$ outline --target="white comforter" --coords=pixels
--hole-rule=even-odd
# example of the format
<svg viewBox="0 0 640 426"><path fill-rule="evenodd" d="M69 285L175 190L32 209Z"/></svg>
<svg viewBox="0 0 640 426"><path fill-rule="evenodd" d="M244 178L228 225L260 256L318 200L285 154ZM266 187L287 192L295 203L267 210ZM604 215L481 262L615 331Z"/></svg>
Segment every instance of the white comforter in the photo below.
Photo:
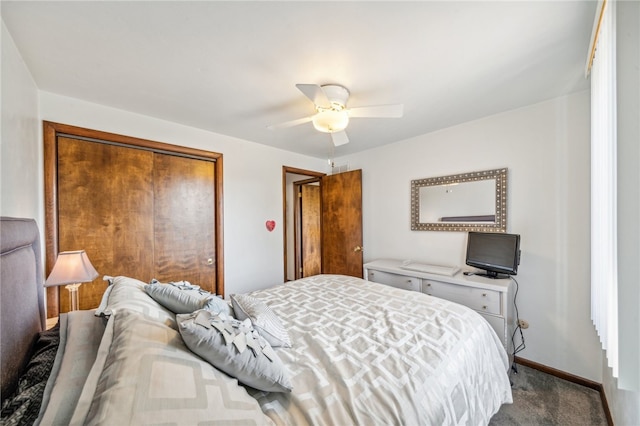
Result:
<svg viewBox="0 0 640 426"><path fill-rule="evenodd" d="M510 383L507 375L508 361L504 348L488 323L477 313L461 305L419 293L406 291L346 276L319 275L252 293L270 306L278 315L289 332L293 343L293 348L278 350L279 355L288 368L294 389L292 394L266 393L250 390L268 416L277 424L369 425L378 424L430 425L487 424L503 403L512 403Z"/></svg>

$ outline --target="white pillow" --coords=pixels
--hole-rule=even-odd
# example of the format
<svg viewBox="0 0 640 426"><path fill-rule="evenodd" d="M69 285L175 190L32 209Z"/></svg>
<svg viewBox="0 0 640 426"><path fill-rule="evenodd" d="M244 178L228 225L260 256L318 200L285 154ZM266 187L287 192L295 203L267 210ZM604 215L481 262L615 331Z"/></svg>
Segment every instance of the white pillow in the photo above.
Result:
<svg viewBox="0 0 640 426"><path fill-rule="evenodd" d="M275 313L265 303L258 299L247 295L239 294L232 294L231 299L235 316L239 320L250 319L253 326L273 347L291 347L291 341L288 333Z"/></svg>
<svg viewBox="0 0 640 426"><path fill-rule="evenodd" d="M207 361L213 366L235 378L240 382L256 389L271 392L290 392L292 387L284 365L268 342L252 327L249 320L242 322L222 314L213 313L206 310L200 310L189 314L180 314L176 317L183 340L189 349Z"/></svg>

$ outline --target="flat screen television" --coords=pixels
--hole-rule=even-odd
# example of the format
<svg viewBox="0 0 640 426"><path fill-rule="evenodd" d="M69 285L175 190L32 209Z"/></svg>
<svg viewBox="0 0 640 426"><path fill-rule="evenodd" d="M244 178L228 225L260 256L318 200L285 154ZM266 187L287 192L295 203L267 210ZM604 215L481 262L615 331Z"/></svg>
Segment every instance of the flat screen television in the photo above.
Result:
<svg viewBox="0 0 640 426"><path fill-rule="evenodd" d="M466 260L466 264L470 266L485 270L487 273L479 274L474 274L485 276L492 278L504 278L510 275L516 275L520 259L520 235L516 234L473 232L468 233Z"/></svg>

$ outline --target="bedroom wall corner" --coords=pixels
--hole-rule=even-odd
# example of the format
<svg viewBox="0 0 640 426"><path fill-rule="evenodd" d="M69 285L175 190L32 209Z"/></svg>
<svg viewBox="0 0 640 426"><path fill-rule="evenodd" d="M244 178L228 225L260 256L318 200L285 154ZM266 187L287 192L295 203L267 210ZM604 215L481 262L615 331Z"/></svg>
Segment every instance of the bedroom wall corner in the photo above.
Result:
<svg viewBox="0 0 640 426"><path fill-rule="evenodd" d="M5 216L34 218L40 229L42 242L44 220L42 154L40 139L38 96L38 89L30 72L5 25L2 20L1 37L1 103L2 115L1 120L0 159L0 215Z"/></svg>
<svg viewBox="0 0 640 426"><path fill-rule="evenodd" d="M522 261L516 278L520 284L517 299L520 317L528 321L531 327L524 331L526 349L517 356L597 382L602 383L601 351L590 317L590 256L589 211L590 201L589 178L590 168L589 125L590 101L588 90L466 123L336 160L363 169L363 216L365 261L387 257L439 264L464 266L466 232L410 231L410 180L505 167L509 168L508 185L508 232L522 234Z"/></svg>
<svg viewBox="0 0 640 426"><path fill-rule="evenodd" d="M602 364L603 376L603 387L609 409L615 425L640 425L640 392L630 391L624 390L619 388L617 379L613 377L612 369L608 367L606 358L603 351L603 360Z"/></svg>

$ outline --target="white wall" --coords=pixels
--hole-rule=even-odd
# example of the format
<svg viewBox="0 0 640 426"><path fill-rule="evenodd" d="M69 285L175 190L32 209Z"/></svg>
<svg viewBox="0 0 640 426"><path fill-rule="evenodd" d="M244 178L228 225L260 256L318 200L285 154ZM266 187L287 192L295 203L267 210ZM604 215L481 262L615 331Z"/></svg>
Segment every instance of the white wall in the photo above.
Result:
<svg viewBox="0 0 640 426"><path fill-rule="evenodd" d="M225 290L226 294L247 292L283 282L282 199L282 165L312 170L325 171L326 161L296 154L174 123L40 91L40 116L42 120L61 123L222 153L224 172L224 236ZM271 218L277 222L274 232L268 232L264 223ZM99 271L113 275L118 271Z"/></svg>
<svg viewBox="0 0 640 426"><path fill-rule="evenodd" d="M0 215L6 216L34 218L42 229L43 219L43 199L38 195L42 193L42 180L41 142L39 138L38 115L38 91L33 79L3 22L2 21L1 36L2 59L1 72L2 77L1 88L2 116L1 120L0 161Z"/></svg>
<svg viewBox="0 0 640 426"><path fill-rule="evenodd" d="M517 355L601 383L601 349L590 319L589 182L589 93L583 92L489 117L358 154L336 159L336 163L349 162L352 169L363 168L363 214L365 261L386 257L417 260L430 263L464 265L466 232L410 231L410 180L506 167L508 171L508 232L521 234L522 259L517 278L520 287L517 299L520 316L531 324L525 332L526 349Z"/></svg>

